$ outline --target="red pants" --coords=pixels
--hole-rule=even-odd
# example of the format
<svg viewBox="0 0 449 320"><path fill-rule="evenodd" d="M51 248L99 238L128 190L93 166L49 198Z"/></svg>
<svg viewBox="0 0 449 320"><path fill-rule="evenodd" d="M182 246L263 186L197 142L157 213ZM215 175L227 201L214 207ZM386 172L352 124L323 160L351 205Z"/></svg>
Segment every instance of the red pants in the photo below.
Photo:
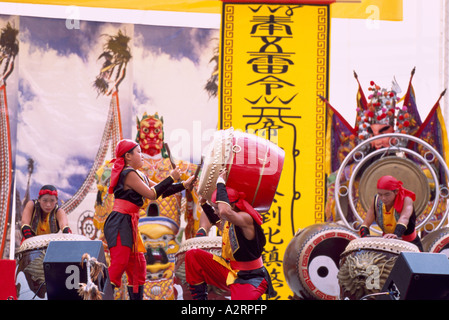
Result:
<svg viewBox="0 0 449 320"><path fill-rule="evenodd" d="M126 272L128 279L128 284L136 287L145 283L146 277L146 261L143 252L132 252L132 249L121 244L120 233L117 238L117 245L111 248L110 249L110 253L111 263L108 269L110 280L112 284L118 287L121 286L121 279L124 272Z"/></svg>
<svg viewBox="0 0 449 320"><path fill-rule="evenodd" d="M231 290L231 300L256 300L264 294L267 288L267 283L264 279L257 288L250 284L234 283L227 287L226 282L229 271L228 269L217 262L213 260L213 255L206 251L199 249L191 249L186 252L185 260L186 280L189 284L194 285L205 283L216 286L218 288Z"/></svg>

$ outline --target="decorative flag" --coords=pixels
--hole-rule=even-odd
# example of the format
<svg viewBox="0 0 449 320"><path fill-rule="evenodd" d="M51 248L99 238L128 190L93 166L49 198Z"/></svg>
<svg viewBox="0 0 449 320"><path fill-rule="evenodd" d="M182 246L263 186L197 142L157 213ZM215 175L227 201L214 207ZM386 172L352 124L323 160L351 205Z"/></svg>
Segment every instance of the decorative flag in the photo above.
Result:
<svg viewBox="0 0 449 320"><path fill-rule="evenodd" d="M328 175L338 170L343 160L356 145L355 139L357 134L355 129L349 125L347 121L336 111L324 97L320 96L320 97L326 104L327 123L326 134L326 174Z"/></svg>
<svg viewBox="0 0 449 320"><path fill-rule="evenodd" d="M423 140L435 148L438 152L444 159L446 165L449 165L448 157L449 149L448 139L445 124L440 105L440 100L446 92L446 88L441 94L434 106L429 113L427 117L420 127L418 131L415 136ZM441 184L446 184L447 179L444 175L444 171L438 164L437 166L440 175L439 180ZM424 155L427 150L421 150L425 147L414 144L414 149L421 154Z"/></svg>
<svg viewBox="0 0 449 320"><path fill-rule="evenodd" d="M409 115L408 119L410 123L409 128L408 134L414 135L419 129L422 123L417 107L415 94L413 86L412 81L416 68L413 68L407 91L403 99L403 107L407 108L407 111ZM402 119L398 119L399 121Z"/></svg>

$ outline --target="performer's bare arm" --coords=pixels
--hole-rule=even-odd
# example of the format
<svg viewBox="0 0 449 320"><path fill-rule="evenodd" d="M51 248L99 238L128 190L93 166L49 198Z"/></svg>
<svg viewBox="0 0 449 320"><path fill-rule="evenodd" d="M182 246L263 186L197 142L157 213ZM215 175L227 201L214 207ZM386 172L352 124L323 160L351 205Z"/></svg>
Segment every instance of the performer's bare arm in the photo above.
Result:
<svg viewBox="0 0 449 320"><path fill-rule="evenodd" d="M22 226L25 225L30 225L33 211L34 211L34 202L30 200L31 201L28 201L24 208L22 213L22 217L21 222Z"/></svg>
<svg viewBox="0 0 449 320"><path fill-rule="evenodd" d="M220 218L226 220L242 229L244 235L248 240L252 240L255 236L255 232L253 223L253 219L248 213L241 211L238 212L233 210L229 204L222 202L218 202L218 214Z"/></svg>
<svg viewBox="0 0 449 320"><path fill-rule="evenodd" d="M370 226L374 221L375 217L374 212L374 202L373 202L367 212L364 220L362 224L363 226L370 227Z"/></svg>
<svg viewBox="0 0 449 320"><path fill-rule="evenodd" d="M64 210L65 209L59 208L57 212L56 213L56 218L61 229L62 230L66 227L68 226L68 220L67 215Z"/></svg>

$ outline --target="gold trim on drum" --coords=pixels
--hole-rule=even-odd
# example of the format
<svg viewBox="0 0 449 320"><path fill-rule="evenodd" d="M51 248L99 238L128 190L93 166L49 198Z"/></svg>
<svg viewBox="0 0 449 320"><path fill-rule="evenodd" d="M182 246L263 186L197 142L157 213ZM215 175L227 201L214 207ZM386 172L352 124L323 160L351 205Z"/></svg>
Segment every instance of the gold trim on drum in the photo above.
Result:
<svg viewBox="0 0 449 320"><path fill-rule="evenodd" d="M381 251L390 252L395 254L399 254L402 252L420 252L417 246L409 242L401 240L395 239L388 239L380 237L366 237L353 240L349 243L342 255L343 256L351 252L356 251L362 249L371 249Z"/></svg>
<svg viewBox="0 0 449 320"><path fill-rule="evenodd" d="M367 211L373 202L374 197L377 193L377 182L379 178L385 175L390 175L403 182L403 186L416 194L416 199L414 205L417 216L427 207L430 196L429 182L422 169L409 159L389 156L377 161L368 167L363 173L360 182L358 190L360 202L365 210Z"/></svg>

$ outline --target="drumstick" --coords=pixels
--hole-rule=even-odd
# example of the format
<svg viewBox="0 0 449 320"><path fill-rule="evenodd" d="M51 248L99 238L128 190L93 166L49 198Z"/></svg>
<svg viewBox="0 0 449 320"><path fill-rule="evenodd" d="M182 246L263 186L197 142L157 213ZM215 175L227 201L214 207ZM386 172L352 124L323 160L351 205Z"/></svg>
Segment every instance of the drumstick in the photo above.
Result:
<svg viewBox="0 0 449 320"><path fill-rule="evenodd" d="M203 158L202 156L200 164L198 165L194 174L194 178L188 190L191 191L193 188L193 186L197 179L200 171L202 167L203 163Z"/></svg>
<svg viewBox="0 0 449 320"><path fill-rule="evenodd" d="M172 157L169 147L167 143L164 143L164 146L167 152L172 168L173 169L177 168L176 167L176 165L173 160Z"/></svg>

